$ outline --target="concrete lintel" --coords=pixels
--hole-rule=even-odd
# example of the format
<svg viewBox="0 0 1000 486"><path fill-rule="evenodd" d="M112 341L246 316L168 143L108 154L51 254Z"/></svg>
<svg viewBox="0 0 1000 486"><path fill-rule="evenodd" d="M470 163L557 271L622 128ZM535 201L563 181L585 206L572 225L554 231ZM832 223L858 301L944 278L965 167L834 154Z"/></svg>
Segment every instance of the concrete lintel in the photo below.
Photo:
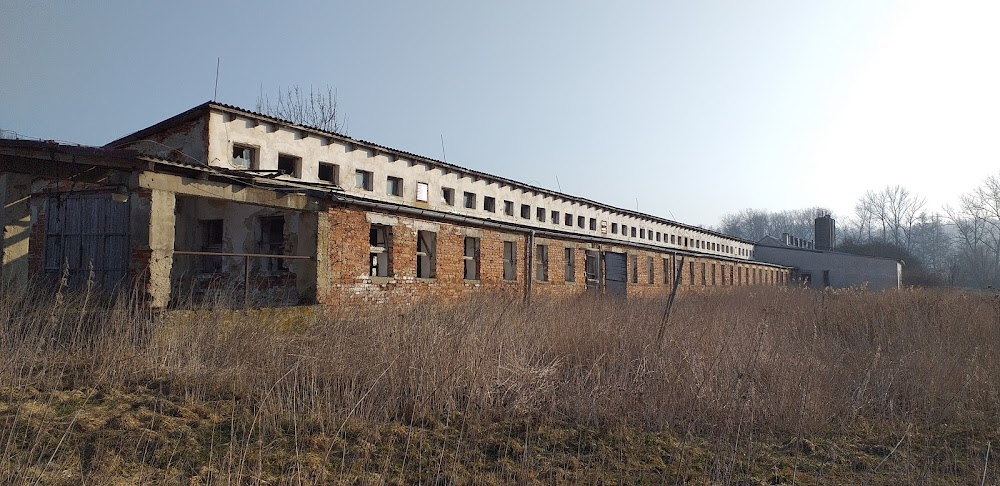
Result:
<svg viewBox="0 0 1000 486"><path fill-rule="evenodd" d="M389 226L394 226L399 224L399 220L397 217L391 216L385 214L370 212L366 212L365 214L367 223L384 225Z"/></svg>
<svg viewBox="0 0 1000 486"><path fill-rule="evenodd" d="M230 184L212 181L200 180L153 172L140 172L138 179L139 187L149 189L167 191L182 195L217 199L261 206L295 210L314 211L319 210L319 201L306 195L298 194L283 194L279 192L236 184Z"/></svg>

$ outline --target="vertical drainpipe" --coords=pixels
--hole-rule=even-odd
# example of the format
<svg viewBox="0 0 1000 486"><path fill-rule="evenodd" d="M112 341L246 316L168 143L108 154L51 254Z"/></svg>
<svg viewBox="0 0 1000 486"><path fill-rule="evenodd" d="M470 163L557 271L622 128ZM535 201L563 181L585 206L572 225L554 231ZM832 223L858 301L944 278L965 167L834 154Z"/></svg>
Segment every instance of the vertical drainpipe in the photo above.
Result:
<svg viewBox="0 0 1000 486"><path fill-rule="evenodd" d="M532 277L535 230L531 230L527 236L526 263L526 274L525 297L525 302L530 302L532 290L532 286L533 278Z"/></svg>

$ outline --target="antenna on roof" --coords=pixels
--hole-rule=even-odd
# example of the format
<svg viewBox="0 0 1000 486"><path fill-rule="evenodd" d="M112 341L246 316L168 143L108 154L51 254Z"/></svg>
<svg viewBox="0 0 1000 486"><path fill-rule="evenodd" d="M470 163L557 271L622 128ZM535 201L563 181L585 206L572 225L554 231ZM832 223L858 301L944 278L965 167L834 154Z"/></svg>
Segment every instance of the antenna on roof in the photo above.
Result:
<svg viewBox="0 0 1000 486"><path fill-rule="evenodd" d="M558 176L555 176L557 183L557 185L559 192L562 192L561 185L559 182Z"/></svg>
<svg viewBox="0 0 1000 486"><path fill-rule="evenodd" d="M221 61L221 57L217 57L217 67L215 81L215 88L213 98L213 102L217 101L218 83L219 77L219 73Z"/></svg>
<svg viewBox="0 0 1000 486"><path fill-rule="evenodd" d="M443 160L446 164L447 162L444 140L443 139L443 134L440 135L441 143Z"/></svg>

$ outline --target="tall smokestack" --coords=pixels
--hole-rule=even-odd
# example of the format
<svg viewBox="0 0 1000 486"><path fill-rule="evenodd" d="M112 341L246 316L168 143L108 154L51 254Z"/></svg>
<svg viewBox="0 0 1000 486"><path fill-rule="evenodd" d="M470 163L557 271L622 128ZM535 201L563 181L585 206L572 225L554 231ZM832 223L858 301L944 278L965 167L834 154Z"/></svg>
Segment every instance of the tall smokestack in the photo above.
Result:
<svg viewBox="0 0 1000 486"><path fill-rule="evenodd" d="M835 247L836 236L835 235L835 220L829 215L825 215L815 219L815 248L818 250L833 250Z"/></svg>

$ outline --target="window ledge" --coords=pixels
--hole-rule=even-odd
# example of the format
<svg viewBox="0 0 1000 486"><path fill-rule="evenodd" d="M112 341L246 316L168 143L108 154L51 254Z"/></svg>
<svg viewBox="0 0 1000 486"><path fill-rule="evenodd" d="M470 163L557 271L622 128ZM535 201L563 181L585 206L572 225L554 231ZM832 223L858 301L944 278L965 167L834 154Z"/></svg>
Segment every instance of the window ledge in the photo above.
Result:
<svg viewBox="0 0 1000 486"><path fill-rule="evenodd" d="M392 277L388 277L372 276L368 278L372 284L379 284L394 283L396 278Z"/></svg>
<svg viewBox="0 0 1000 486"><path fill-rule="evenodd" d="M436 282L436 277L432 278L419 278L420 277L416 278L417 283L418 282L428 283L432 283Z"/></svg>

